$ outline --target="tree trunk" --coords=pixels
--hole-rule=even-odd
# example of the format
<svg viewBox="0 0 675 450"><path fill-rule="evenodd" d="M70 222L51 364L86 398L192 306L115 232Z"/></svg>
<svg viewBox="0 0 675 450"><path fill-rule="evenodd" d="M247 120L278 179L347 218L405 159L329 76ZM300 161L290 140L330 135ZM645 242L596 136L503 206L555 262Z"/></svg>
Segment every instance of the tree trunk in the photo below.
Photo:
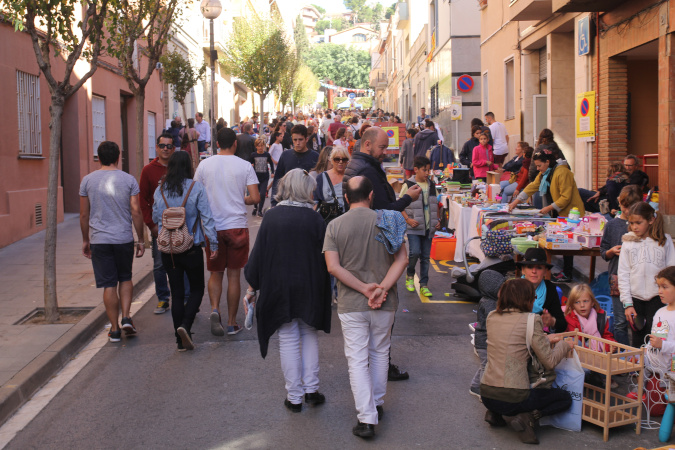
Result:
<svg viewBox="0 0 675 450"><path fill-rule="evenodd" d="M54 93L51 98L50 115L50 136L47 197L47 221L44 250L44 294L45 322L54 324L59 318L56 284L56 254L57 234L58 188L60 153L60 146L62 131L62 117L65 100L63 95L59 93Z"/></svg>
<svg viewBox="0 0 675 450"><path fill-rule="evenodd" d="M262 134L262 130L264 123L264 103L266 96L266 94L261 93L260 96L260 109L259 130L259 134Z"/></svg>
<svg viewBox="0 0 675 450"><path fill-rule="evenodd" d="M144 166L144 131L145 133L144 124L144 118L145 86L139 86L135 96L136 106L137 131L136 140L137 147L136 150L136 160L137 164L136 173L137 180L140 180L142 170Z"/></svg>

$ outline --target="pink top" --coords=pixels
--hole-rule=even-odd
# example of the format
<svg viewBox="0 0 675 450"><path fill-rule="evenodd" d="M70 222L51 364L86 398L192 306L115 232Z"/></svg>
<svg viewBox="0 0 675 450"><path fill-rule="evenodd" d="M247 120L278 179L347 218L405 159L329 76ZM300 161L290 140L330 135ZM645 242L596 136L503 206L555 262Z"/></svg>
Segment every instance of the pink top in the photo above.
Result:
<svg viewBox="0 0 675 450"><path fill-rule="evenodd" d="M474 147L472 155L472 165L475 178L481 177L484 178L487 176L487 171L496 168L496 165L492 162L494 161L492 147L488 144L486 148L481 145Z"/></svg>

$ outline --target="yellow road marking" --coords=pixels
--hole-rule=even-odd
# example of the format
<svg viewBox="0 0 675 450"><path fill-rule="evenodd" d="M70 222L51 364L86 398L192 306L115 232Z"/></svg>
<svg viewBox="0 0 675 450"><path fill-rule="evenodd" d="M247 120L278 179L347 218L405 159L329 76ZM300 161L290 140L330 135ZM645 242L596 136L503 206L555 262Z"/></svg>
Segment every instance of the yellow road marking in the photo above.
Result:
<svg viewBox="0 0 675 450"><path fill-rule="evenodd" d="M471 304L475 302L464 301L440 300L432 300L431 298L423 296L420 291L419 278L417 274L415 274L414 279L415 288L418 295L422 303L441 304L441 303L446 304Z"/></svg>

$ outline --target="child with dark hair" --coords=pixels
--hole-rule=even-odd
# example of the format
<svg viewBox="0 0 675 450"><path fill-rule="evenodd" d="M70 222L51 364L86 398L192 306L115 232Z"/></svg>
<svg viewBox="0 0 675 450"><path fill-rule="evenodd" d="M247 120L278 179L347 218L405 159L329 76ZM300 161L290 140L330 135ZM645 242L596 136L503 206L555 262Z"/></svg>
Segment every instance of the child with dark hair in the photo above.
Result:
<svg viewBox="0 0 675 450"><path fill-rule="evenodd" d="M422 193L417 200L413 201L402 213L407 225L407 233L409 245L409 260L406 279L406 289L411 292L415 291L414 281L415 269L418 259L420 263L420 292L423 296L432 297L431 293L427 286L430 254L432 240L436 230L440 228L439 214L437 196L437 191L432 179L429 178L431 163L429 159L420 155L414 159L414 176L409 178L402 187L400 194L401 198L413 185L420 185Z"/></svg>

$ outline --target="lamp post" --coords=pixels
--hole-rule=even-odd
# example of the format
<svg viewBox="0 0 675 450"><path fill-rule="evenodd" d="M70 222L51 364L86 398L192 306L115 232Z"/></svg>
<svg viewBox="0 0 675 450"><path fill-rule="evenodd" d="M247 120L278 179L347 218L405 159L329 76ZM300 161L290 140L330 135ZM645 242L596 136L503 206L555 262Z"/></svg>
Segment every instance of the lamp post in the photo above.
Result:
<svg viewBox="0 0 675 450"><path fill-rule="evenodd" d="M222 6L220 0L202 0L200 7L202 15L210 21L210 69L211 73L210 92L210 105L209 126L211 130L215 121L215 62L217 58L217 54L215 50L214 37L214 19L218 18L222 10ZM211 135L211 151L214 155L216 151L216 137L212 130Z"/></svg>

